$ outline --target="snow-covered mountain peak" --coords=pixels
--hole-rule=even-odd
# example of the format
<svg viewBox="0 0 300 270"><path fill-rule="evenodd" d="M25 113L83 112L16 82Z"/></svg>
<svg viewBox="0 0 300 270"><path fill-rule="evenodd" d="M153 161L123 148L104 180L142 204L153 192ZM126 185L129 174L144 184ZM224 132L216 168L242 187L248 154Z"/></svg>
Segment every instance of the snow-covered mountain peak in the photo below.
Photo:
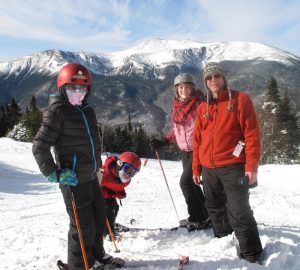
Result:
<svg viewBox="0 0 300 270"><path fill-rule="evenodd" d="M25 76L35 72L47 74L52 76L56 75L60 68L65 64L69 62L78 62L84 64L95 74L116 74L123 69L124 66L130 66L139 73L143 72L144 68L163 68L169 65L176 65L179 67L186 65L201 68L205 62L212 61L218 62L223 61L233 61L260 60L280 62L288 65L292 64L294 60L300 61L300 57L274 47L259 43L234 41L230 42L224 42L204 43L191 40L168 40L156 38L144 41L128 49L121 51L106 54L102 53L74 52L55 50L49 50L20 58L7 62L0 63L0 74L5 74L6 78L12 75L16 76L22 73Z"/></svg>
<svg viewBox="0 0 300 270"><path fill-rule="evenodd" d="M213 61L218 62L226 60L239 61L251 60L258 59L268 61L272 61L281 62L285 64L289 64L291 60L300 60L300 58L290 53L277 48L260 43L254 42L249 42L233 41L231 42L221 42L211 43L207 45L207 54L206 61Z"/></svg>
<svg viewBox="0 0 300 270"><path fill-rule="evenodd" d="M157 38L155 39L150 39L140 43L126 51L129 53L151 53L160 51L173 50L179 50L191 48L198 48L202 46L205 46L205 43L200 43L196 41L190 40L169 40Z"/></svg>
<svg viewBox="0 0 300 270"><path fill-rule="evenodd" d="M108 54L112 64L116 69L130 61L138 61L147 65L164 66L171 62L172 63L184 63L184 61L191 61L199 66L203 66L202 60L205 62L212 61L218 62L226 60L229 61L241 61L257 59L269 61L275 61L289 64L293 60L300 60L300 58L290 53L284 51L280 49L259 43L253 42L244 42L238 41L224 42L204 43L191 40L167 40L156 38L158 39L151 39L143 42L126 50L121 51ZM192 54L186 55L187 50L192 51ZM200 55L202 59L199 59Z"/></svg>

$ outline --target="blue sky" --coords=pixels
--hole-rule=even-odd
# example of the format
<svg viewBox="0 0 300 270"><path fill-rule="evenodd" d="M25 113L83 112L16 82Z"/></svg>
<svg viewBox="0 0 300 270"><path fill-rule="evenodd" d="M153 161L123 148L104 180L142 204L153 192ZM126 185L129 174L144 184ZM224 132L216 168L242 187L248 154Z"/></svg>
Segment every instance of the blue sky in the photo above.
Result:
<svg viewBox="0 0 300 270"><path fill-rule="evenodd" d="M300 56L300 0L172 0L59 0L12 0L8 1L0 0L0 61L6 61L34 53L50 49L58 49L72 51L101 52L110 52L126 49L144 40L153 38L176 39L190 39L202 42L235 41L249 41L260 42L280 48Z"/></svg>

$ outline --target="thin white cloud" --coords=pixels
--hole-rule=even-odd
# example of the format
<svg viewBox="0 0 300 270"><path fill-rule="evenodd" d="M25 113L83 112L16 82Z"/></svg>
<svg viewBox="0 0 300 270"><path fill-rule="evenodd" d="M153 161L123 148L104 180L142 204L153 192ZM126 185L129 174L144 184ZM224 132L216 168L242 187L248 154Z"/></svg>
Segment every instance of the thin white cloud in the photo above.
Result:
<svg viewBox="0 0 300 270"><path fill-rule="evenodd" d="M4 35L19 38L29 39L62 44L70 49L100 52L104 50L114 50L123 49L143 39L156 37L178 39L192 39L204 42L229 41L233 40L262 42L288 50L300 51L297 46L300 42L300 1L296 0L214 0L196 0L182 1L160 0L91 0L87 1L81 0L46 0L42 1L28 0L0 1L0 35Z"/></svg>
<svg viewBox="0 0 300 270"><path fill-rule="evenodd" d="M0 3L0 34L14 37L44 40L61 43L73 46L83 46L84 49L96 47L105 43L123 42L128 38L129 31L120 27L125 24L129 17L127 3L115 0L110 2L104 0L100 1L82 1L78 0L56 1L23 1L11 0L9 3ZM96 44L87 44L87 42L95 42Z"/></svg>
<svg viewBox="0 0 300 270"><path fill-rule="evenodd" d="M206 10L202 14L207 24L207 29L204 29L200 26L197 33L199 39L207 41L228 41L232 40L253 41L267 43L275 46L281 45L286 48L291 47L291 43L297 39L299 45L300 37L299 28L291 25L298 25L300 21L299 13L300 7L300 1L265 0L254 0L250 1L246 0L231 1L221 0L201 0L196 1L201 9ZM295 39L293 40L289 39L285 32L290 33ZM281 39L285 36L285 40Z"/></svg>

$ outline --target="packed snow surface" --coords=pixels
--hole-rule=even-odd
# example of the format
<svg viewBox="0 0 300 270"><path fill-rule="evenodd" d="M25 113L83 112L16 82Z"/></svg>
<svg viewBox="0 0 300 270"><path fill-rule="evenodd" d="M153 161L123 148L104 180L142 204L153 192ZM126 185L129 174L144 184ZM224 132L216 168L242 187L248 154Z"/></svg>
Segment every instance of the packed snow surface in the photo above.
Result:
<svg viewBox="0 0 300 270"><path fill-rule="evenodd" d="M177 270L177 259L179 255L186 255L190 256L190 262L183 268L187 270L227 270L232 269L239 270L278 269L300 270L300 185L299 181L300 165L267 165L259 167L259 186L251 191L251 204L257 221L264 252L263 265L253 264L239 259L237 238L233 234L220 239L214 238L212 229L188 233L184 228L173 232L169 229L179 224L158 161L154 159L150 159L133 180L127 190L127 198L122 201L117 221L122 224L131 227L132 231L123 234L123 241L116 243L121 252L116 254L112 243L108 241L104 243L107 252L113 255L117 255L125 259L130 267L125 269L156 270ZM5 138L0 138L0 199L1 203L0 222L0 270L49 270L56 269L56 262L59 258L66 262L67 250L67 244L68 218L58 185L50 183L41 175L31 152L32 144L18 142ZM187 218L187 212L183 196L179 187L179 179L182 171L181 162L167 161L163 160L162 163L180 218ZM129 224L132 218L136 221L134 225Z"/></svg>

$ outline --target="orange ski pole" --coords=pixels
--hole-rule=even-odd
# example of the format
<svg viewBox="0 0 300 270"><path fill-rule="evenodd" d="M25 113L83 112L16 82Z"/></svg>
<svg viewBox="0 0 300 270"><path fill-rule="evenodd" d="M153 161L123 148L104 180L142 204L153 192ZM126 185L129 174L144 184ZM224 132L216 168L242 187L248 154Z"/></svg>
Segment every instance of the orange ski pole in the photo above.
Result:
<svg viewBox="0 0 300 270"><path fill-rule="evenodd" d="M70 187L70 192L72 204L73 211L76 223L77 230L80 242L81 249L84 261L85 269L85 270L89 270L89 266L88 263L85 249L84 244L84 242L81 230L78 215L73 192L72 192Z"/></svg>
<svg viewBox="0 0 300 270"><path fill-rule="evenodd" d="M121 252L120 251L117 247L114 235L113 234L111 227L109 223L108 219L106 219L106 224L111 238L115 248L115 252L117 253Z"/></svg>

